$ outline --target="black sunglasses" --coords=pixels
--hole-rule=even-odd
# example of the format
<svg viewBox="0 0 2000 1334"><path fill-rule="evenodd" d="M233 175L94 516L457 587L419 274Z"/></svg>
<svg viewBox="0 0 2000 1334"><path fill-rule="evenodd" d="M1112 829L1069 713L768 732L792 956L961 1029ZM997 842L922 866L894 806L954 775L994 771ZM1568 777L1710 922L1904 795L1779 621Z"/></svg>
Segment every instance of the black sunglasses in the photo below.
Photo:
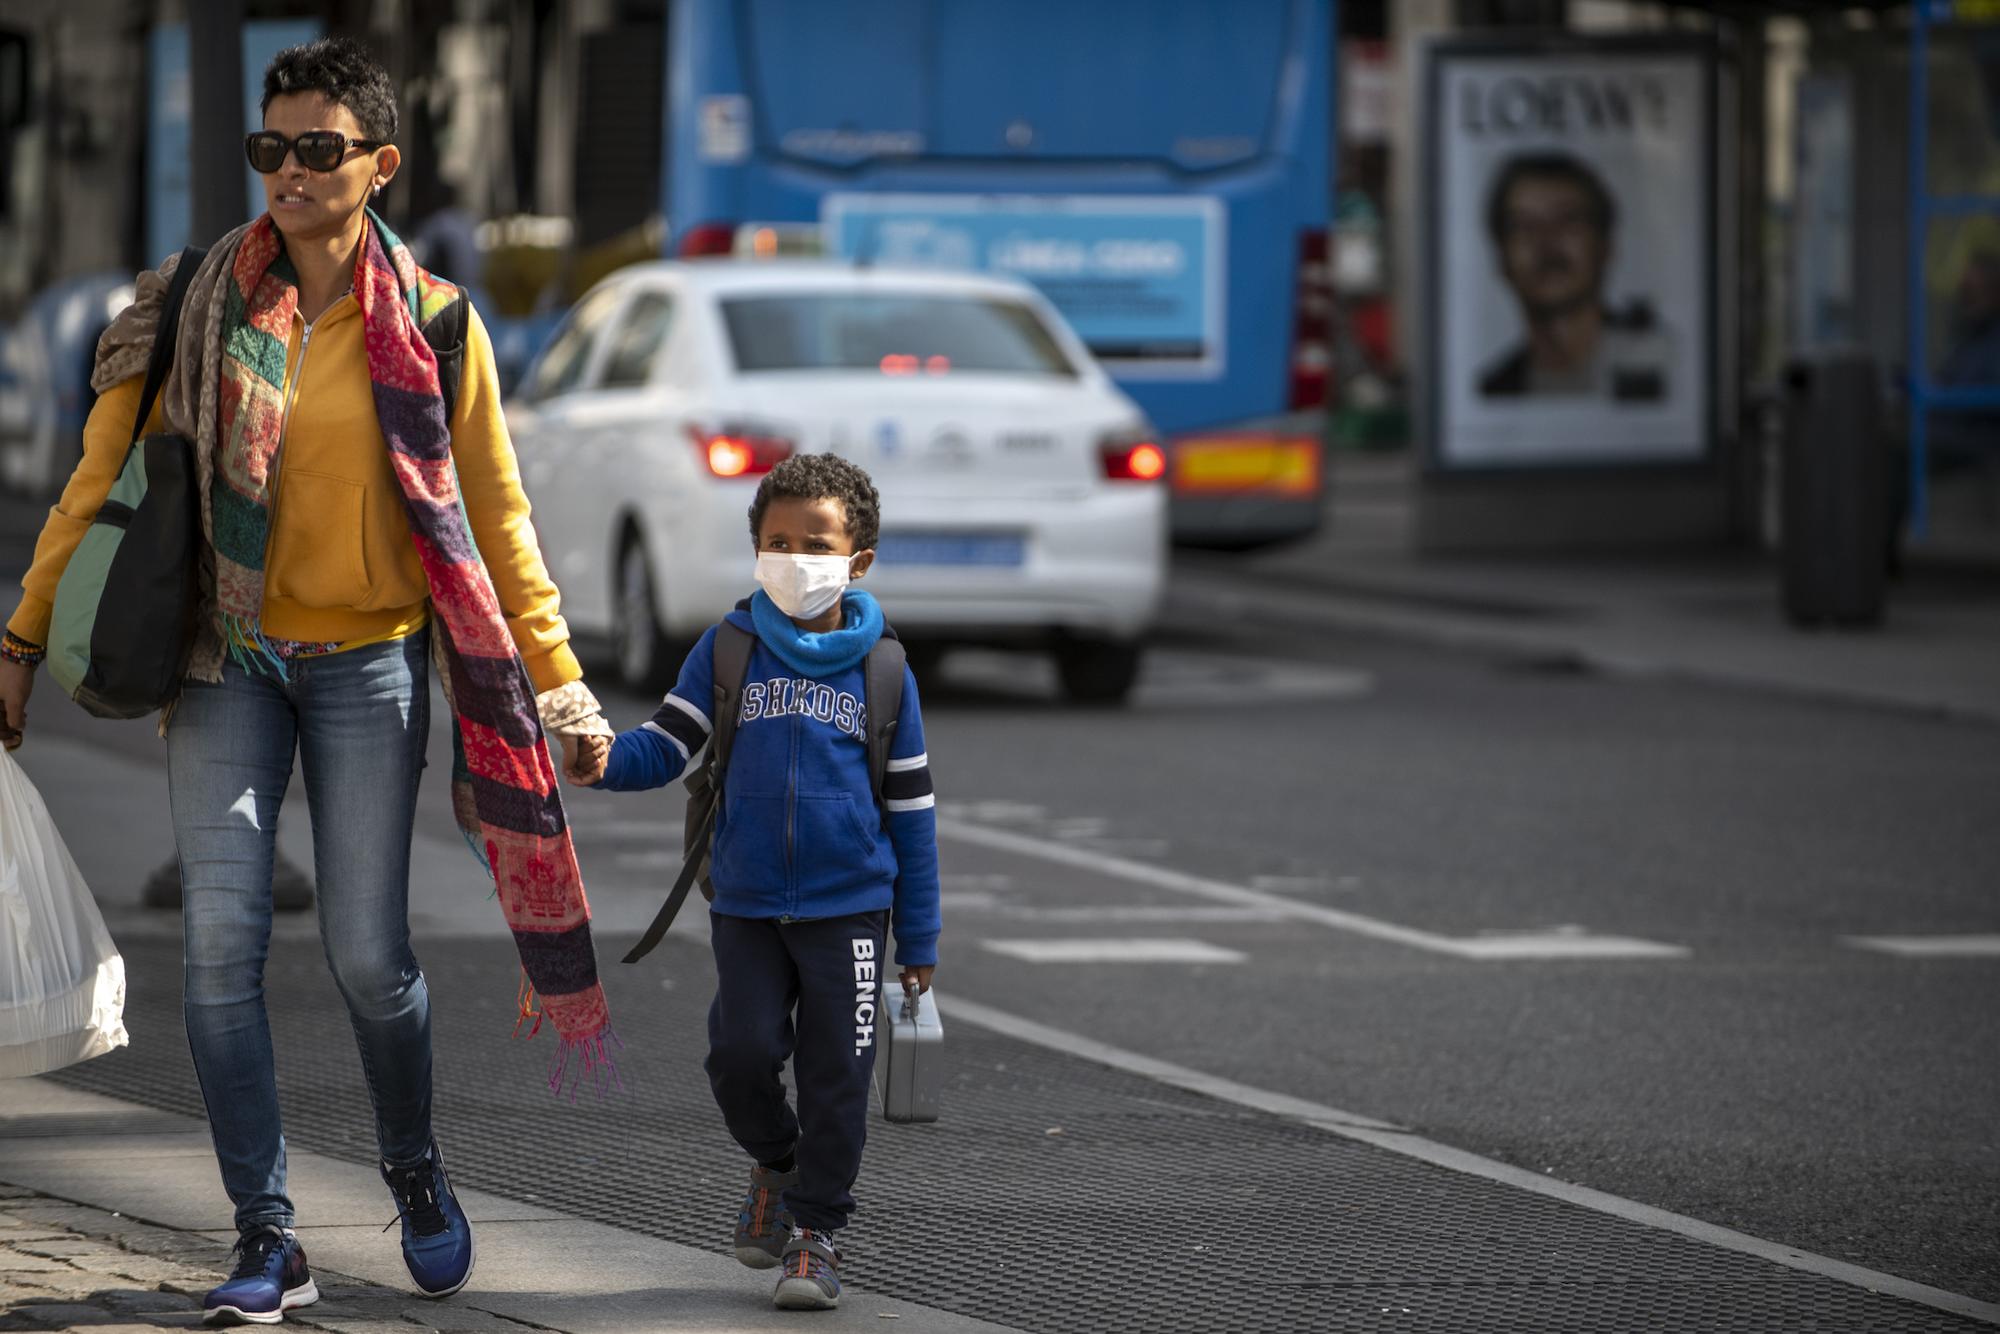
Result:
<svg viewBox="0 0 2000 1334"><path fill-rule="evenodd" d="M266 130L247 135L245 142L246 154L253 169L262 174L275 173L282 168L288 154L295 151L301 165L311 171L328 172L340 167L350 148L372 150L385 146L388 141L352 140L341 132L328 130L307 131L293 139L275 131Z"/></svg>

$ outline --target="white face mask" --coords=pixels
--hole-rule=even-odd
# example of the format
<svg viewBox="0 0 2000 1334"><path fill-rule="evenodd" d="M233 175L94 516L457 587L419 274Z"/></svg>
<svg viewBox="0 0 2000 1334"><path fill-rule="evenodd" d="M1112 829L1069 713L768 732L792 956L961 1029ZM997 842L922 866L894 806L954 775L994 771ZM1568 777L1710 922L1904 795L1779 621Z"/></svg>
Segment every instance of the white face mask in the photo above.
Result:
<svg viewBox="0 0 2000 1334"><path fill-rule="evenodd" d="M838 603L850 580L850 557L838 555L806 555L778 552L759 552L756 563L756 580L779 608L790 617L809 620L822 615Z"/></svg>

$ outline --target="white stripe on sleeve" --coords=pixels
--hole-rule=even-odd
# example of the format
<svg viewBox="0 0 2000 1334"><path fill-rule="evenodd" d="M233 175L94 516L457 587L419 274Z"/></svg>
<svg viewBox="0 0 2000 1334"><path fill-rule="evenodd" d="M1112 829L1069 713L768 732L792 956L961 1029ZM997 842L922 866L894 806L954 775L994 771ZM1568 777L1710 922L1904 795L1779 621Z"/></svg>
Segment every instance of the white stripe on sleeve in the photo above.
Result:
<svg viewBox="0 0 2000 1334"><path fill-rule="evenodd" d="M889 813L900 813L934 808L936 803L936 793L928 793L923 796L915 798L885 800L884 805Z"/></svg>
<svg viewBox="0 0 2000 1334"><path fill-rule="evenodd" d="M673 693L668 693L662 703L674 706L698 722L705 734L712 734L712 725L710 719L695 705Z"/></svg>
<svg viewBox="0 0 2000 1334"><path fill-rule="evenodd" d="M692 758L686 744L655 722L648 720L642 726L642 730L646 730L664 738L670 742L680 754L685 764Z"/></svg>
<svg viewBox="0 0 2000 1334"><path fill-rule="evenodd" d="M927 764L927 752L912 757L889 760L886 765L886 772L904 772L924 768Z"/></svg>

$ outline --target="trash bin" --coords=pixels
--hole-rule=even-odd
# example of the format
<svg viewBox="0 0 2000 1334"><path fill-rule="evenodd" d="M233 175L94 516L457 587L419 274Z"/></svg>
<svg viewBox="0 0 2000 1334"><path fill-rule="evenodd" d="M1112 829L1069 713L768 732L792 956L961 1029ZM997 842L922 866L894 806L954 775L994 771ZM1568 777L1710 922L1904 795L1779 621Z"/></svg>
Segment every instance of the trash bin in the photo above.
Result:
<svg viewBox="0 0 2000 1334"><path fill-rule="evenodd" d="M1835 351L1792 362L1785 374L1781 536L1783 608L1790 621L1798 626L1863 626L1880 622L1885 606L1893 506L1891 458L1878 371L1864 352Z"/></svg>

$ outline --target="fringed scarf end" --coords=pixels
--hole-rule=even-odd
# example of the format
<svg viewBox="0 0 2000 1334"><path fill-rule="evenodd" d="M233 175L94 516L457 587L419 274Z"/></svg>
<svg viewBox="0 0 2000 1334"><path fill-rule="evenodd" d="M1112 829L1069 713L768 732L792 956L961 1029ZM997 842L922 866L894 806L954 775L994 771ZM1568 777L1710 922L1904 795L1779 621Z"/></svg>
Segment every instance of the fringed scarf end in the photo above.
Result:
<svg viewBox="0 0 2000 1334"><path fill-rule="evenodd" d="M231 658L247 674L261 671L282 683L289 683L288 669L284 658L279 655L257 621L240 615L224 613L224 640Z"/></svg>
<svg viewBox="0 0 2000 1334"><path fill-rule="evenodd" d="M562 1039L551 1059L548 1082L551 1092L560 1097L567 1090L571 1104L585 1083L590 1083L599 1098L606 1096L607 1075L613 1091L624 1092L625 1088L612 1051L624 1049L622 1042L608 1026L596 1034L580 1039Z"/></svg>
<svg viewBox="0 0 2000 1334"><path fill-rule="evenodd" d="M512 1036L518 1038L522 1036L520 1027L529 1021L533 1021L526 1036L531 1039L538 1033L542 1023L543 1013L539 1006L537 994L523 967L517 993L517 1017Z"/></svg>
<svg viewBox="0 0 2000 1334"><path fill-rule="evenodd" d="M488 855L482 847L475 831L460 824L459 831L467 846L489 877L493 874L493 867ZM498 890L496 881L489 892L488 898L496 897Z"/></svg>

